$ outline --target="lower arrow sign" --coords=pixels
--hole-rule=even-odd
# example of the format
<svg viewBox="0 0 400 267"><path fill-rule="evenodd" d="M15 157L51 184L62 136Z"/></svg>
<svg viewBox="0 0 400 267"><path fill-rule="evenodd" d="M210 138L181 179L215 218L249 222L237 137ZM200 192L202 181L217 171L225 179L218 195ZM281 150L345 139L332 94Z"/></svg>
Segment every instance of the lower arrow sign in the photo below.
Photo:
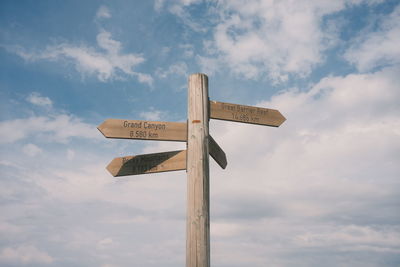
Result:
<svg viewBox="0 0 400 267"><path fill-rule="evenodd" d="M111 161L107 167L107 170L115 177L120 176L135 175L162 172L181 170L186 170L186 150L181 150L179 151L174 151L166 152L123 157L115 158Z"/></svg>

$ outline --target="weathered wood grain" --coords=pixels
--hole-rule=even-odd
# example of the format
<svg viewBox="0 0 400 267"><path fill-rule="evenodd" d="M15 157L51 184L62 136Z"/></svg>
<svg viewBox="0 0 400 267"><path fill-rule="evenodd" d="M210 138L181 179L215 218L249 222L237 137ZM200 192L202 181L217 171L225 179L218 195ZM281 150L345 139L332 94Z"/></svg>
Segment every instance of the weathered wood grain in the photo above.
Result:
<svg viewBox="0 0 400 267"><path fill-rule="evenodd" d="M210 230L209 207L209 134L208 93L208 79L206 75L202 74L193 74L189 76L188 97L188 117L187 172L187 229L186 252L186 267L210 267Z"/></svg>

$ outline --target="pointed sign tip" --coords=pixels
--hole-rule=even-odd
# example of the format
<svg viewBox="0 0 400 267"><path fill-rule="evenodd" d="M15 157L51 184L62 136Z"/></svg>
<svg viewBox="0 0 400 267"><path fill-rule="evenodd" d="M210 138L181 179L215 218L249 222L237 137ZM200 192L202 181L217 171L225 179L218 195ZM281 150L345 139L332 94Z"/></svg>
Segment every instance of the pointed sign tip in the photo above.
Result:
<svg viewBox="0 0 400 267"><path fill-rule="evenodd" d="M105 120L104 122L97 126L97 129L101 132L104 137L107 137L104 132L104 127L105 129L104 125L106 122Z"/></svg>
<svg viewBox="0 0 400 267"><path fill-rule="evenodd" d="M106 137L102 131L100 127L101 126L97 127L98 131L105 137Z"/></svg>
<svg viewBox="0 0 400 267"><path fill-rule="evenodd" d="M283 116L279 111L279 113L281 117L281 121L278 127L281 125L287 120L285 116Z"/></svg>
<svg viewBox="0 0 400 267"><path fill-rule="evenodd" d="M118 175L118 168L115 167L115 161L119 158L116 158L114 159L108 164L106 168L113 177L117 177Z"/></svg>
<svg viewBox="0 0 400 267"><path fill-rule="evenodd" d="M221 165L222 169L226 169L227 165L227 162L225 162L225 163L222 167Z"/></svg>

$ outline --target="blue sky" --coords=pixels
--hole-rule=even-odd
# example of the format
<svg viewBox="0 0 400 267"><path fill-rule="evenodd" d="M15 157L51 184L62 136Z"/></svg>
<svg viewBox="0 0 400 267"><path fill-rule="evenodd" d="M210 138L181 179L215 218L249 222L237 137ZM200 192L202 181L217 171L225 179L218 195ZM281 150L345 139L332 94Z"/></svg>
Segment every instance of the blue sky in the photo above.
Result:
<svg viewBox="0 0 400 267"><path fill-rule="evenodd" d="M211 261L213 266L400 266L400 252L400 163L400 3L396 1L366 0L310 1L201 1L195 0L154 1L2 1L0 7L0 266L185 266L186 175L185 171L114 178L104 168L115 157L185 148L183 143L105 139L95 128L108 118L172 121L185 121L187 117L187 78L191 73L202 72L209 76L209 95L212 100L278 109L288 119L280 128L273 128L220 121L210 121L210 132L227 154L229 166L223 171L211 160Z"/></svg>

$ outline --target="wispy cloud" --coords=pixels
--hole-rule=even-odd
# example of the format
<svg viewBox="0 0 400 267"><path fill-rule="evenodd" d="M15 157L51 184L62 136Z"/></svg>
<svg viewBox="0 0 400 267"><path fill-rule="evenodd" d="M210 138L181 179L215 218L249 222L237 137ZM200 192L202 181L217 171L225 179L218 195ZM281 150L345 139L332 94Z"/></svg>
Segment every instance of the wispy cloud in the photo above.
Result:
<svg viewBox="0 0 400 267"><path fill-rule="evenodd" d="M276 2L266 1L222 1L218 6L220 19L214 30L211 46L218 56L222 64L230 66L232 71L243 75L248 78L256 78L260 75L267 74L273 80L278 82L287 80L289 74L301 76L308 75L315 66L324 60L323 53L336 39L335 31L326 25L322 27L322 17L340 11L345 7L345 1L323 2L296 1L296 6L290 1L280 1Z"/></svg>
<svg viewBox="0 0 400 267"><path fill-rule="evenodd" d="M351 46L345 54L345 58L356 66L359 71L369 71L377 67L387 66L400 63L400 6L397 6L389 16L385 16L381 18L377 30L374 31L367 34L363 33L356 37Z"/></svg>
<svg viewBox="0 0 400 267"><path fill-rule="evenodd" d="M23 148L23 153L31 157L37 156L39 154L43 152L43 151L40 147L36 146L38 145L32 144L31 143L26 145Z"/></svg>
<svg viewBox="0 0 400 267"><path fill-rule="evenodd" d="M161 11L162 7L163 8L165 0L155 0L154 3L154 8L157 12Z"/></svg>
<svg viewBox="0 0 400 267"><path fill-rule="evenodd" d="M189 14L185 8L189 6L202 3L202 1L200 0L182 0L174 1L156 0L154 3L154 9L158 12L160 12L163 8L167 8L169 12L170 12L175 15L181 19L185 26L189 27L192 30L196 32L205 32L208 30L205 26L193 19L191 15Z"/></svg>
<svg viewBox="0 0 400 267"><path fill-rule="evenodd" d="M38 93L36 92L32 92L26 99L28 102L34 105L40 106L42 107L51 108L53 104L50 98L42 96Z"/></svg>
<svg viewBox="0 0 400 267"><path fill-rule="evenodd" d="M123 79L124 75L137 77L138 81L152 86L153 80L150 75L134 71L135 67L146 60L142 55L130 53L122 53L122 43L113 39L110 32L103 30L97 36L97 44L99 48L92 47L87 45L75 45L67 43L61 43L57 45L49 46L44 50L34 52L28 51L20 46L8 47L9 50L15 53L24 59L31 62L35 61L46 60L54 62L62 62L73 65L77 71L83 75L95 75L100 81L105 82L115 79Z"/></svg>
<svg viewBox="0 0 400 267"><path fill-rule="evenodd" d="M162 68L157 69L156 74L158 77L162 78L166 78L171 75L183 76L187 76L188 74L188 68L186 63L184 62L178 62L174 64L169 66L166 70L160 69Z"/></svg>
<svg viewBox="0 0 400 267"><path fill-rule="evenodd" d="M344 24L338 22L334 15L352 6L363 4L374 5L378 1L352 1L348 0L332 1L296 1L295 5L290 1L244 1L240 0L230 1L223 0L215 2L205 15L211 17L210 21L185 21L183 14L190 14L190 8L196 5L198 1L179 1L167 6L172 13L181 18L185 24L194 29L199 28L205 23L211 23L212 39L204 41L205 54L197 55L197 59L203 70L213 73L219 69L227 69L248 79L257 79L264 76L269 77L275 84L287 81L291 75L297 78L307 77L316 67L324 62L326 58L325 52L340 42L340 31ZM162 0L157 3L158 9L167 5ZM397 40L386 44L394 49ZM392 32L391 35L395 38L397 32ZM364 51L373 47L365 47ZM359 58L355 54L353 58ZM355 46L355 51L359 50ZM191 26L193 24L200 26Z"/></svg>
<svg viewBox="0 0 400 267"><path fill-rule="evenodd" d="M24 264L50 264L54 262L53 258L45 252L40 250L34 246L30 245L25 245L14 248L12 247L7 247L2 249L0 253L0 262L7 264L17 265Z"/></svg>
<svg viewBox="0 0 400 267"><path fill-rule="evenodd" d="M154 121L161 120L162 116L163 116L164 112L157 110L153 108L152 108L148 111L144 111L140 113L140 117L141 117L146 120L150 120Z"/></svg>
<svg viewBox="0 0 400 267"><path fill-rule="evenodd" d="M70 115L62 114L53 114L55 115L43 116L33 116L28 118L2 121L0 123L0 143L6 144L15 142L30 137L38 135L48 141L66 143L71 137L92 138L99 138L99 136L95 126L82 122L80 119Z"/></svg>
<svg viewBox="0 0 400 267"><path fill-rule="evenodd" d="M108 7L103 5L102 6L101 5L97 11L96 16L97 19L104 19L111 18L112 16L110 11Z"/></svg>

